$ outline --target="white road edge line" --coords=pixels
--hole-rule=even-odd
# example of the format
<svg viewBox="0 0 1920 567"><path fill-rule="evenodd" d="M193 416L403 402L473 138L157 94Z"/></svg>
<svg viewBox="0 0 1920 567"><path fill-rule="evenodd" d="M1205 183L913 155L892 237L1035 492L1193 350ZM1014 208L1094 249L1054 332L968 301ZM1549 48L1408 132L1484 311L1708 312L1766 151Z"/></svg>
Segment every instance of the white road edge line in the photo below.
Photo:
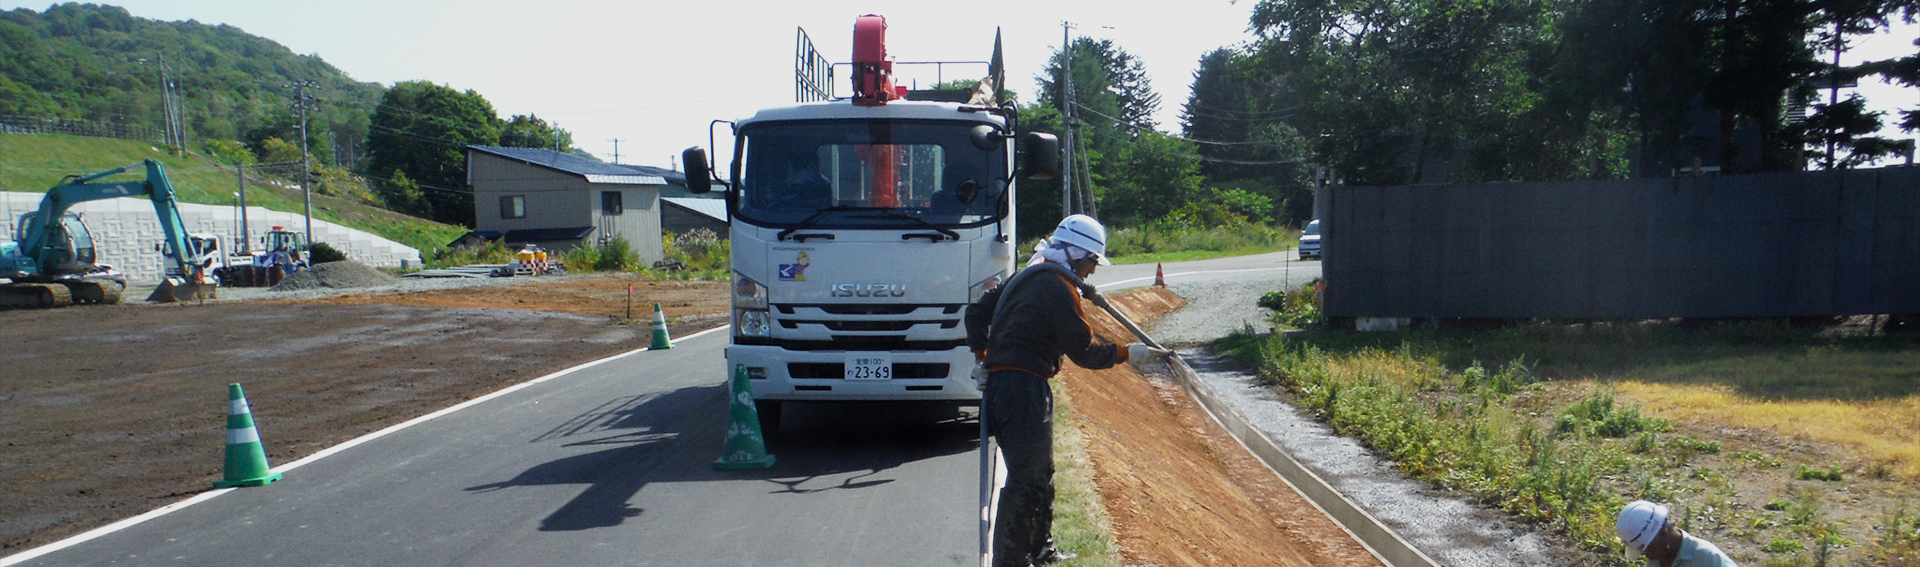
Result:
<svg viewBox="0 0 1920 567"><path fill-rule="evenodd" d="M270 472L285 473L348 449L425 422L548 381L582 370L647 351L646 347L585 363L525 382L514 385L368 434L322 450L304 458L270 469ZM114 533L212 499L238 488L224 488L211 490L169 505L61 540L0 559L0 567L5 567L21 563ZM673 342L678 343L728 329L730 324L688 335Z"/></svg>

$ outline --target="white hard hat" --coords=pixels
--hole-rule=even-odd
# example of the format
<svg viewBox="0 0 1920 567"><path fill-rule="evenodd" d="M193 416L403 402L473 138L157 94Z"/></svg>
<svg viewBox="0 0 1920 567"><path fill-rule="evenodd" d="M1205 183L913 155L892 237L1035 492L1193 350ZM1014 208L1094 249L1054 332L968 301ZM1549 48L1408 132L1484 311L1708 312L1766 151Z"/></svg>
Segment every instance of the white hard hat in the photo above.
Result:
<svg viewBox="0 0 1920 567"><path fill-rule="evenodd" d="M1624 544L1626 554L1629 559L1638 559L1660 532L1669 516L1669 508L1663 505L1641 500L1628 503L1621 511L1616 522L1616 530L1620 541Z"/></svg>
<svg viewBox="0 0 1920 567"><path fill-rule="evenodd" d="M1063 219L1051 236L1051 241L1057 244L1071 244L1094 254L1100 265L1111 265L1106 256L1106 231L1100 222L1089 216L1081 214L1074 214Z"/></svg>

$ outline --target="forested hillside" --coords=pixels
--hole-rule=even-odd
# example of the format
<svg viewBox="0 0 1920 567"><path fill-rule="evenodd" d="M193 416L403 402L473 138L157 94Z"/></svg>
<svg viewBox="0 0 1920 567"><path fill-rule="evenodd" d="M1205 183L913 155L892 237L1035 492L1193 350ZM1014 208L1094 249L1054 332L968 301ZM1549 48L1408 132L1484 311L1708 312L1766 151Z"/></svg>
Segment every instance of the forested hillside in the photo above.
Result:
<svg viewBox="0 0 1920 567"><path fill-rule="evenodd" d="M298 142L291 81L311 81L318 86L308 92L323 101L310 112L310 146L320 163L351 164L366 136L369 119L385 88L378 84L358 82L314 55L299 55L273 41L228 25L212 26L193 21L163 22L134 17L123 8L89 4L60 4L41 12L23 8L0 13L0 115L74 118L160 129L164 124L162 73L174 81L189 148L208 140L241 140L258 153L267 138ZM343 154L335 161L335 147Z"/></svg>
<svg viewBox="0 0 1920 567"><path fill-rule="evenodd" d="M277 43L231 26L142 19L119 7L74 3L54 5L42 12L22 8L0 13L0 124L32 125L60 119L88 121L83 135L129 127L142 131L133 137L148 138L145 132L161 132L173 148L303 184L298 97L307 97L307 141L314 191L449 224L472 225L471 194L464 185L465 147L470 144L572 148L570 133L531 115L501 119L482 95L424 81L405 81L389 87L358 81L314 55L299 55Z"/></svg>

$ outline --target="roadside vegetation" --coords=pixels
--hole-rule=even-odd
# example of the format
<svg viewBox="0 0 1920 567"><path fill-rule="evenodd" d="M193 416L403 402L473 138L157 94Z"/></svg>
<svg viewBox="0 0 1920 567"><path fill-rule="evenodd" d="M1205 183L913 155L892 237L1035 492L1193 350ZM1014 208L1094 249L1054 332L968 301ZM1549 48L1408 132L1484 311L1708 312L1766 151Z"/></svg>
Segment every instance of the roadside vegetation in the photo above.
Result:
<svg viewBox="0 0 1920 567"><path fill-rule="evenodd" d="M1186 225L1170 223L1157 223L1139 228L1117 228L1109 234L1109 254L1115 264L1131 264L1188 261L1272 252L1290 248L1296 244L1299 234L1298 229L1271 226L1246 222L1219 225Z"/></svg>
<svg viewBox="0 0 1920 567"><path fill-rule="evenodd" d="M1596 562L1620 562L1611 523L1620 506L1635 498L1670 503L1684 528L1717 544L1745 565L1920 565L1920 422L1920 339L1742 323L1693 327L1657 323L1540 323L1488 331L1422 330L1395 334L1315 330L1229 337L1218 345L1236 354L1299 406L1313 412L1341 434L1357 438L1412 476L1443 488L1467 491L1483 503L1531 520L1595 553Z"/></svg>
<svg viewBox="0 0 1920 567"><path fill-rule="evenodd" d="M1084 440L1070 424L1079 423L1071 400L1060 381L1050 381L1055 397L1053 422L1057 425L1053 442L1056 492L1053 528L1057 547L1080 554L1077 558L1056 564L1062 567L1114 567L1120 565L1120 555L1109 526L1101 496L1093 478L1092 463L1085 446Z"/></svg>

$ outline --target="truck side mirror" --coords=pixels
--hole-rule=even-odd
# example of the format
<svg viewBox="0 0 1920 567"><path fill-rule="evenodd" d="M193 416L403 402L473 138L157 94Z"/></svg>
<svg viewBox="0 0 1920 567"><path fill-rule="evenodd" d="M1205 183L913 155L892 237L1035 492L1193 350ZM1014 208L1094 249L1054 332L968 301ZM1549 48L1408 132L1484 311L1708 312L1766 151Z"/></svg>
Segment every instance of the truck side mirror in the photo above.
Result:
<svg viewBox="0 0 1920 567"><path fill-rule="evenodd" d="M1025 153L1023 166L1027 177L1033 179L1054 179L1060 174L1059 154L1060 150L1058 138L1052 134L1037 132L1027 134L1024 141Z"/></svg>
<svg viewBox="0 0 1920 567"><path fill-rule="evenodd" d="M705 148L691 147L682 152L682 161L685 165L687 187L690 192L696 194L704 194L712 191L712 176Z"/></svg>
<svg viewBox="0 0 1920 567"><path fill-rule="evenodd" d="M984 152L990 152L1000 148L1003 141L1009 137L992 126L986 125L976 125L969 132L969 140L971 145Z"/></svg>

